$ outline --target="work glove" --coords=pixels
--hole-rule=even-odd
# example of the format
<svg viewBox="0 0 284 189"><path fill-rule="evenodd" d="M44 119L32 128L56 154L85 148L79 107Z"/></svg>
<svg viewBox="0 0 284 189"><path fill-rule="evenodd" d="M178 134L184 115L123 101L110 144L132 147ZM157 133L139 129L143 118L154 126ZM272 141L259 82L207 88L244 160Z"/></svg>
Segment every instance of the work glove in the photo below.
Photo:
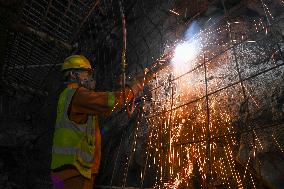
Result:
<svg viewBox="0 0 284 189"><path fill-rule="evenodd" d="M133 83L130 87L134 95L135 96L139 95L139 93L143 91L144 86L142 81L137 80L136 79L134 83L133 81Z"/></svg>
<svg viewBox="0 0 284 189"><path fill-rule="evenodd" d="M145 84L147 84L148 81L149 83L150 78L147 73L149 72L147 71L149 70L145 69L144 73L136 76L136 78L132 81L130 86L133 91L134 95L135 96L136 96L141 92L143 91Z"/></svg>
<svg viewBox="0 0 284 189"><path fill-rule="evenodd" d="M135 96L136 96L141 92L143 91L144 87L144 77L139 77L139 76L131 83L130 87L134 95Z"/></svg>

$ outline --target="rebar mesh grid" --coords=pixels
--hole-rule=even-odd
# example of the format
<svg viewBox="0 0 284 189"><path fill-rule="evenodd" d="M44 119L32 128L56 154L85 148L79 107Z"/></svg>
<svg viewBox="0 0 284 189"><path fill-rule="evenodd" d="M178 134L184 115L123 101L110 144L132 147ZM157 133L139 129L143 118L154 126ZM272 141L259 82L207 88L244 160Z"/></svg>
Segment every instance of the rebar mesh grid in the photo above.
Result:
<svg viewBox="0 0 284 189"><path fill-rule="evenodd" d="M63 61L68 55L77 53L86 55L99 69L99 80L103 82L106 78L110 80L115 80L112 75L119 75L117 66L119 61L120 45L120 32L121 22L118 1L103 1L95 0L85 1L77 0L65 1L51 0L47 1L29 0L25 3L18 20L13 21L11 29L9 33L9 40L4 67L2 74L4 82L10 86L17 85L27 86L35 90L47 90L43 84L43 76L50 71L59 73L59 68ZM159 2L152 2L124 1L123 3L129 24L130 29L133 23L138 23L143 16L141 10L148 13L154 6L158 6ZM137 4L142 4L141 9L137 8ZM110 70L115 70L110 74L105 74ZM57 55L58 59L54 59ZM137 46L135 41L134 46Z"/></svg>
<svg viewBox="0 0 284 189"><path fill-rule="evenodd" d="M274 17L272 12L264 1L259 1L259 6L264 8L265 16L250 17L244 15L244 4L230 11L226 12L225 16L218 20L212 25L205 27L193 37L186 39L180 43L192 44L197 52L193 58L182 63L175 60L175 52L167 59L159 58L156 62L162 62L170 65L157 72L148 92L144 95L144 117L147 121L148 147L141 156L146 157L141 173L140 182L143 189L145 179L155 176L155 188L191 188L195 187L210 188L253 188L266 187L271 188L278 187L270 180L261 166L264 160L260 159L272 149L281 156L283 149L281 137L283 133L283 105L275 96L281 97L283 86L283 33L283 15ZM123 169L123 175L118 177L123 179L122 187L129 176L129 165L133 160L133 154L137 153L134 147L126 159L126 166L114 164L115 169ZM132 133L134 146L136 146L138 132L135 128ZM279 0L279 9L283 11L283 4ZM150 49L150 45L145 41L146 46ZM163 45L161 49L166 50ZM117 156L122 153L118 151ZM185 52L182 56L187 56Z"/></svg>
<svg viewBox="0 0 284 189"><path fill-rule="evenodd" d="M257 20L251 20L247 19L240 21L238 17L233 18L228 15L226 24L220 24L217 28L204 30L185 43L192 43L196 42L202 46L194 58L183 64L173 58L170 66L160 71L152 85L151 95L152 99L150 107L147 111L149 121L152 128L150 147L147 155L152 158L150 164L154 164L157 168L155 187L160 188L192 188L197 181L203 188L227 187L236 188L259 187L263 186L268 187L274 186L266 181L266 175L260 178L262 168L259 164L261 154L268 152L272 145L278 145L277 153L282 153L282 148L277 142L283 131L283 110L272 110L274 106L279 106L271 102L272 94L282 86L284 69L283 59L274 59L273 55L278 52L281 57L283 56L283 38L279 24L283 22L283 17L264 24L261 18ZM143 178L147 176L147 167L146 163ZM218 37L226 35L225 39ZM273 137L278 132L278 138Z"/></svg>
<svg viewBox="0 0 284 189"><path fill-rule="evenodd" d="M9 36L9 43L7 49L7 54L2 75L5 83L9 86L15 85L28 87L36 91L46 90L44 85L42 85L48 76L49 70L57 71L60 69L53 69L62 64L64 58L70 54L72 49L65 48L56 45L57 41L64 43L71 43L77 38L82 27L82 21L86 22L85 18L89 11L95 7L97 1L61 1L53 0L45 1L32 0L24 2L25 3L18 20L12 22L13 26Z"/></svg>

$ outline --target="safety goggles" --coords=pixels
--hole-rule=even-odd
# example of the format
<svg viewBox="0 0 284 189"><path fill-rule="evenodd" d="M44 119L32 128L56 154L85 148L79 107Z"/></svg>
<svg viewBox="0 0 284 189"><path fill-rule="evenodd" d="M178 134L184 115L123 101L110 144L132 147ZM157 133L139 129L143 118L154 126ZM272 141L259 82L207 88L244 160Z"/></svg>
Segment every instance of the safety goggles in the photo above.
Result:
<svg viewBox="0 0 284 189"><path fill-rule="evenodd" d="M96 71L93 69L82 69L82 72L87 72L89 76L90 76L95 79L96 77Z"/></svg>

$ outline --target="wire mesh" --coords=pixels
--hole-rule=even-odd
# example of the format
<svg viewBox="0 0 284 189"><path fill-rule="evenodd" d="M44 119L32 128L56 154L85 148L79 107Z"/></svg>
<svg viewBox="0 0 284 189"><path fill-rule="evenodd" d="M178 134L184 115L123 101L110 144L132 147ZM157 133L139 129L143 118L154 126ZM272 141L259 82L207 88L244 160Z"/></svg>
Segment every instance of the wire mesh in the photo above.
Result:
<svg viewBox="0 0 284 189"><path fill-rule="evenodd" d="M283 60L276 60L271 57L277 52L281 52L283 48L283 39L277 27L279 23L283 22L283 17L274 18L266 8L271 18L269 22L264 23L263 18L253 19L242 19L242 16L226 14L226 22L218 22L218 26L206 28L190 39L188 43L198 42L201 46L196 55L183 64L182 60L174 60L178 53L176 49L171 65L157 73L156 80L152 82L152 88L151 95L152 99L147 118L151 120L151 127L156 131L150 145L151 149L149 153L155 158L154 163L157 168L155 187L160 188L192 188L197 181L202 188L229 187L235 188L260 187L260 180L265 181L267 174L261 178L257 177L263 170L259 159L262 154L268 151L269 146L277 144L272 142L274 130L282 131L282 124L275 124L284 120L281 116L273 120L269 111L271 92L276 91L283 79ZM253 176L247 169L257 170ZM243 160L245 164L245 173L241 169ZM250 153L244 155L245 148ZM189 47L187 50L196 50ZM268 111L266 116L263 111ZM270 183L265 185L271 187Z"/></svg>
<svg viewBox="0 0 284 189"><path fill-rule="evenodd" d="M27 35L27 34L19 32L10 32L9 40L13 42L8 47L7 53L9 57L6 61L5 68L3 71L4 78L6 82L12 84L14 83L28 86L37 90L43 89L42 82L46 78L42 78L42 74L47 73L50 68L54 65L58 66L68 54L71 51L56 46L45 39L32 33ZM21 12L20 19L14 24L24 24L24 27L28 27L31 28L37 32L41 32L45 35L49 36L63 42L68 42L78 35L79 27L87 11L90 9L94 2L92 1L81 1L77 0L67 1L61 1L53 0L45 1L31 0L26 2ZM54 59L55 56L62 53L64 53L58 59Z"/></svg>

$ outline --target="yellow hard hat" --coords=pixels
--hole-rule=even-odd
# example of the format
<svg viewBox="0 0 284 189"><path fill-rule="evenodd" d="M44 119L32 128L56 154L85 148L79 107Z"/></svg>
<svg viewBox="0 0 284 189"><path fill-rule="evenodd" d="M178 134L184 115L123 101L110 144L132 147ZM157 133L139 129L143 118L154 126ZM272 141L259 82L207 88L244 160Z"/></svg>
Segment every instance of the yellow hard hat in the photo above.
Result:
<svg viewBox="0 0 284 189"><path fill-rule="evenodd" d="M72 55L68 57L64 60L63 66L62 64L62 71L70 69L92 69L90 62L85 56L81 55Z"/></svg>

